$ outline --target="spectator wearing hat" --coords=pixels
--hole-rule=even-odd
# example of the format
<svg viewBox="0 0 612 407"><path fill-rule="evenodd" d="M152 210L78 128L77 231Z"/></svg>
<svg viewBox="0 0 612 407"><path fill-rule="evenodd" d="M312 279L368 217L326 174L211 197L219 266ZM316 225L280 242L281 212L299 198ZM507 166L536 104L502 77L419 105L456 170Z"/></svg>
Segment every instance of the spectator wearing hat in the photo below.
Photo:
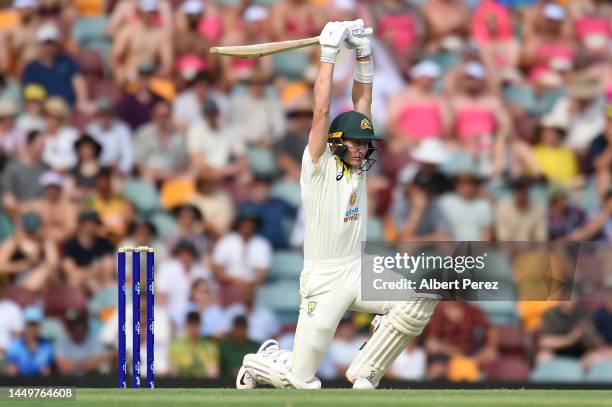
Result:
<svg viewBox="0 0 612 407"><path fill-rule="evenodd" d="M6 358L9 363L9 376L50 376L54 356L52 343L40 337L40 325L44 318L43 312L40 308L33 306L29 306L24 311L25 329L22 336L13 340L10 344L6 354Z"/></svg>
<svg viewBox="0 0 612 407"><path fill-rule="evenodd" d="M95 178L102 166L99 160L101 153L101 146L93 137L85 133L74 143L74 148L78 157L76 166L70 170L70 178L71 184L69 188L69 194L77 200L82 200L95 188Z"/></svg>
<svg viewBox="0 0 612 407"><path fill-rule="evenodd" d="M243 302L244 291L253 285L257 286L265 280L271 260L272 248L267 240L257 234L262 222L257 212L244 212L238 214L234 230L221 238L216 244L212 256L212 270L216 278L221 284L221 302L226 305L235 302Z"/></svg>
<svg viewBox="0 0 612 407"><path fill-rule="evenodd" d="M221 358L221 376L225 378L235 378L242 364L243 359L246 354L257 352L260 343L250 340L248 336L248 321L245 316L240 315L235 317L231 323L231 328L226 338L220 342L219 347Z"/></svg>
<svg viewBox="0 0 612 407"><path fill-rule="evenodd" d="M427 49L431 54L441 50L454 51L458 50L463 45L470 30L471 12L465 2L458 0L426 0L423 5L422 8L429 30L428 41L426 45Z"/></svg>
<svg viewBox="0 0 612 407"><path fill-rule="evenodd" d="M93 190L87 198L88 207L94 210L100 217L102 227L98 231L101 236L104 236L113 242L117 242L123 238L134 215L133 207L127 199L122 195L114 191L112 179L112 170L107 167L102 167L95 176Z"/></svg>
<svg viewBox="0 0 612 407"><path fill-rule="evenodd" d="M603 95L603 89L600 78L586 71L579 71L570 76L567 88L568 96L558 100L550 114L550 119L563 124L567 130L567 136L565 140L565 145L580 155L586 154L590 145L596 137L604 131L605 125L605 116L602 112L605 106Z"/></svg>
<svg viewBox="0 0 612 407"><path fill-rule="evenodd" d="M194 244L188 240L181 240L172 248L171 258L159 265L159 272L156 278L156 301L165 306L168 311L172 322L175 328L179 328L184 326L185 311L188 307L189 298L189 294L194 281L200 278L203 278L212 283L212 276L209 270L205 268L200 259L200 254Z"/></svg>
<svg viewBox="0 0 612 407"><path fill-rule="evenodd" d="M156 262L163 263L168 256L168 252L165 246L160 239L157 227L150 221L138 216L136 216L130 224L127 230L126 238L119 243L117 247L139 247L144 246L154 248ZM128 274L131 273L131 264L126 264Z"/></svg>
<svg viewBox="0 0 612 407"><path fill-rule="evenodd" d="M321 13L317 5L303 0L281 0L272 7L270 15L271 35L273 41L306 38L316 34L325 24L325 14Z"/></svg>
<svg viewBox="0 0 612 407"><path fill-rule="evenodd" d="M132 131L151 121L153 109L158 102L163 101L163 98L152 90L152 81L156 68L154 64L150 62L143 62L138 67L138 74L130 91L125 91L118 104L116 109L117 117L129 125Z"/></svg>
<svg viewBox="0 0 612 407"><path fill-rule="evenodd" d="M208 256L211 251L211 243L206 235L205 224L205 215L197 206L190 204L183 204L174 208L173 212L178 228L177 232L166 239L167 246L171 248L175 246L179 241L186 240L191 241L195 246L198 253L202 256Z"/></svg>
<svg viewBox="0 0 612 407"><path fill-rule="evenodd" d="M208 99L203 106L204 118L191 125L187 133L187 147L191 164L198 173L207 172L218 178L243 177L248 174L249 169L246 154L246 146L243 140L235 136L232 127L223 122L217 103Z"/></svg>
<svg viewBox="0 0 612 407"><path fill-rule="evenodd" d="M152 2L140 2L140 0L122 0L116 4L111 13L107 27L107 33L114 39L124 26L130 21L141 18L140 13L141 8L158 8L158 15L155 20L157 25L161 28L169 32L172 30L173 23L172 18L172 6L168 0L159 0Z"/></svg>
<svg viewBox="0 0 612 407"><path fill-rule="evenodd" d="M81 375L108 371L112 356L104 347L100 340L98 335L89 328L89 317L85 310L70 308L65 311L64 320L65 332L57 340L55 344L54 351L58 370L61 375Z"/></svg>
<svg viewBox="0 0 612 407"><path fill-rule="evenodd" d="M76 222L78 215L78 210L77 206L64 191L65 179L62 175L54 171L48 171L39 178L38 183L44 190L44 194L42 198L27 203L23 205L24 210L30 210L35 212L41 217L44 235L59 246L65 242L76 230Z"/></svg>
<svg viewBox="0 0 612 407"><path fill-rule="evenodd" d="M201 171L196 179L196 190L194 195L189 202L196 207L204 214L214 214L214 216L207 216L204 220L204 227L208 234L215 240L224 235L229 231L234 220L235 210L234 203L230 196L224 189L220 188L219 179L213 174Z"/></svg>
<svg viewBox="0 0 612 407"><path fill-rule="evenodd" d="M26 86L23 92L23 97L25 105L24 110L18 117L16 121L16 126L26 134L33 130L44 131L45 127L44 112L44 103L47 97L46 90L42 86L35 84L31 84Z"/></svg>
<svg viewBox="0 0 612 407"><path fill-rule="evenodd" d="M0 244L0 274L7 276L10 281L26 289L39 293L51 279L57 277L59 261L59 253L55 244L43 234L42 221L41 217L35 212L30 211L23 214L19 219L15 232Z"/></svg>
<svg viewBox="0 0 612 407"><path fill-rule="evenodd" d="M198 312L192 311L187 314L185 323L186 327L184 335L179 337L175 338L170 346L170 355L171 372L175 375L180 377L201 378L215 378L219 377L220 371L219 361L220 357L217 343L214 340L200 336L200 332L201 318Z"/></svg>
<svg viewBox="0 0 612 407"><path fill-rule="evenodd" d="M3 171L1 180L3 193L2 200L5 210L10 213L14 213L18 208L18 204L35 199L40 198L43 194L43 189L38 181L43 173L47 171L47 167L42 160L42 157L45 146L45 140L41 133L34 131L27 135L23 154L15 157L7 164Z"/></svg>
<svg viewBox="0 0 612 407"><path fill-rule="evenodd" d="M549 193L549 201L548 222L549 228L548 232L550 241L563 240L585 224L587 219L586 213L579 208L571 204L567 190L563 186L554 185Z"/></svg>
<svg viewBox="0 0 612 407"><path fill-rule="evenodd" d="M118 83L123 84L136 79L139 65L145 62L154 61L158 63L156 73L162 76L167 76L172 72L173 64L173 50L170 32L157 24L160 8L159 0L137 0L138 19L129 19L117 31L110 54L110 63L114 78Z"/></svg>
<svg viewBox="0 0 612 407"><path fill-rule="evenodd" d="M38 14L39 4L39 0L13 0L12 9L18 13L18 23L7 30L3 53L6 52L2 59L2 72L8 72L13 74L20 73L26 64L36 58L37 43L36 34L40 25L40 18Z"/></svg>
<svg viewBox="0 0 612 407"><path fill-rule="evenodd" d="M600 196L604 194L612 183L612 104L608 104L605 111L606 123L603 133L596 137L591 144L587 156L587 161L591 167L589 172L594 172Z"/></svg>
<svg viewBox="0 0 612 407"><path fill-rule="evenodd" d="M457 137L456 142L461 149L470 154L479 156L484 166L490 168L488 172L492 174L498 174L502 169L506 140L511 134L511 122L506 110L500 98L495 94L488 92L485 85L486 71L483 65L477 62L470 62L464 65L462 80L459 85L459 92L451 98L451 104L455 114L454 131Z"/></svg>
<svg viewBox="0 0 612 407"><path fill-rule="evenodd" d="M94 293L100 288L112 284L116 284L115 275L114 246L110 241L99 236L101 226L101 221L97 212L88 209L79 214L76 234L64 244L64 257L62 261L62 267L68 285L85 287L89 292Z"/></svg>
<svg viewBox="0 0 612 407"><path fill-rule="evenodd" d="M103 166L111 167L120 174L126 175L130 174L134 166L134 153L133 148L132 133L129 127L121 120L117 116L116 107L113 101L110 99L102 97L97 100L97 111L93 121L86 127L86 132L92 136L101 147L101 153L99 159L100 164Z"/></svg>
<svg viewBox="0 0 612 407"><path fill-rule="evenodd" d="M203 119L203 111L202 106L212 95L212 79L206 72L201 71L189 73L189 78L185 80L186 84L186 89L179 93L172 103L172 119L181 131L185 131L193 124Z"/></svg>
<svg viewBox="0 0 612 407"><path fill-rule="evenodd" d="M51 23L46 23L38 28L36 37L39 47L39 54L38 58L28 63L23 70L21 80L24 85L32 84L38 84L45 88L47 95L61 98L70 106L75 106L80 110L86 113L92 112L92 106L88 99L86 83L79 71L76 61L62 51L60 33L57 27Z"/></svg>
<svg viewBox="0 0 612 407"><path fill-rule="evenodd" d="M51 97L45 103L45 110L46 126L44 134L45 136L45 149L43 155L43 161L53 169L64 172L75 166L77 162L77 156L74 148L74 144L77 140L79 136L78 131L74 128L68 125L68 121L70 114L70 109L64 100L58 97Z"/></svg>
<svg viewBox="0 0 612 407"><path fill-rule="evenodd" d="M5 97L0 100L0 151L5 154L15 155L22 152L25 139L25 133L15 125L15 118L18 112L16 104L10 99Z"/></svg>
<svg viewBox="0 0 612 407"><path fill-rule="evenodd" d="M496 206L495 217L495 235L497 240L502 241L544 241L548 240L545 208L540 205L530 201L529 190L533 182L532 178L524 177L520 177L511 181L510 186L512 190L512 196L498 202Z"/></svg>
<svg viewBox="0 0 612 407"><path fill-rule="evenodd" d="M25 326L23 311L19 304L8 298L0 299L0 314L4 316L0 321L0 360L5 360L6 351L11 343L15 338L21 337ZM0 370L4 374L5 372L4 365Z"/></svg>
<svg viewBox="0 0 612 407"><path fill-rule="evenodd" d="M387 128L394 141L402 146L408 146L426 138L445 138L450 135L452 123L452 117L448 106L442 97L434 92L433 88L434 82L441 76L441 70L435 62L424 60L413 66L410 70L411 84L405 89L400 91L391 98L388 103Z"/></svg>
<svg viewBox="0 0 612 407"><path fill-rule="evenodd" d="M454 180L455 184L454 191L439 198L439 203L441 211L449 225L449 230L450 240L457 241L488 241L492 239L493 216L493 209L491 203L481 196L481 192L483 179L482 174L473 166L457 172Z"/></svg>
<svg viewBox="0 0 612 407"><path fill-rule="evenodd" d="M221 16L222 11L218 4L199 0L184 0L181 5L175 12L175 32L181 32L181 33L197 31L202 39L203 38L209 43L218 44L224 31L223 20Z"/></svg>
<svg viewBox="0 0 612 407"><path fill-rule="evenodd" d="M164 101L160 101L153 106L151 122L140 127L135 134L134 144L136 164L142 177L157 182L165 181L178 175L185 171L188 165L187 154L187 148L184 136L178 132L172 122L171 117L170 105Z"/></svg>

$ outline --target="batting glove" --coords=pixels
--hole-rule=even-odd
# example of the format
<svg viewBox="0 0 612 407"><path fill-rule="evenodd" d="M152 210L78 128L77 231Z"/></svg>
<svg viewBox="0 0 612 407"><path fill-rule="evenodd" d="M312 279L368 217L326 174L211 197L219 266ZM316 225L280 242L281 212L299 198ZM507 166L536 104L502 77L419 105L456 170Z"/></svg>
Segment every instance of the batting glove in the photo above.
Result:
<svg viewBox="0 0 612 407"><path fill-rule="evenodd" d="M371 35L371 29L366 30L362 19L358 19L356 20L343 22L349 31L345 41L347 48L356 50L356 57L365 57L371 55L371 49L369 35Z"/></svg>
<svg viewBox="0 0 612 407"><path fill-rule="evenodd" d="M319 37L319 42L321 46L321 54L320 61L333 64L343 42L347 35L348 30L344 23L335 21L326 24Z"/></svg>

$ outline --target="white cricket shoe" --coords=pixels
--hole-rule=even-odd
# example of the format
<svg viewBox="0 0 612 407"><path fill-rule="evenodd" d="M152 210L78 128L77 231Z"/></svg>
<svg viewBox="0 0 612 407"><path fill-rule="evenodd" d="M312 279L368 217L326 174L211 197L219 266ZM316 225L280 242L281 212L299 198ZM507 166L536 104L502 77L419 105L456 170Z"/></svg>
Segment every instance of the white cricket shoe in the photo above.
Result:
<svg viewBox="0 0 612 407"><path fill-rule="evenodd" d="M356 379L353 385L353 389L362 389L371 390L375 389L375 386L368 379L364 378L360 378Z"/></svg>
<svg viewBox="0 0 612 407"><path fill-rule="evenodd" d="M253 389L257 387L257 382L254 377L251 376L243 365L239 370L238 374L236 378L236 389ZM280 349L279 345L277 341L273 339L267 339L259 348L256 354L261 354L265 356L277 353Z"/></svg>

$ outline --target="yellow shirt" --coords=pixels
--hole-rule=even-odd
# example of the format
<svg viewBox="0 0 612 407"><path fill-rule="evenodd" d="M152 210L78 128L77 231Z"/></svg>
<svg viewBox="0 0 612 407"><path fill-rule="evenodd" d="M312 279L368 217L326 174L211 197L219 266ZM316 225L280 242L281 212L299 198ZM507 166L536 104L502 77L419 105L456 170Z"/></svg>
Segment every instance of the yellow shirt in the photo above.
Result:
<svg viewBox="0 0 612 407"><path fill-rule="evenodd" d="M565 184L570 183L578 174L578 163L575 155L570 149L563 147L554 148L543 146L534 146L534 156L536 161L544 174L549 181Z"/></svg>

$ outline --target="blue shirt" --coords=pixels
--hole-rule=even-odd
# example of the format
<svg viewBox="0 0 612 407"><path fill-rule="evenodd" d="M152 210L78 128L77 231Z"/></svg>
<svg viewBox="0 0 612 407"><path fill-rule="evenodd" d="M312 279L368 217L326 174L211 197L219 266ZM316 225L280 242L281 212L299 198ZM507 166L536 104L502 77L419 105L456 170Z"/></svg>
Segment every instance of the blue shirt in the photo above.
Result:
<svg viewBox="0 0 612 407"><path fill-rule="evenodd" d="M51 343L43 339L39 339L35 351L28 348L24 339L22 338L17 338L9 345L6 356L8 361L15 364L21 376L40 375L43 368L49 368L53 359L53 347Z"/></svg>
<svg viewBox="0 0 612 407"><path fill-rule="evenodd" d="M62 97L69 105L73 106L76 99L72 83L73 77L79 73L78 66L74 59L66 55L61 55L56 57L53 66L42 65L37 59L27 64L22 75L22 82L24 86L31 83L38 84L45 88L48 95Z"/></svg>
<svg viewBox="0 0 612 407"><path fill-rule="evenodd" d="M601 336L607 345L612 345L612 312L603 307L597 310L594 317L595 321L595 325L598 332Z"/></svg>
<svg viewBox="0 0 612 407"><path fill-rule="evenodd" d="M288 223L296 217L297 209L280 199L276 198L268 198L264 203L246 202L239 206L238 213L253 211L257 213L261 220L261 227L258 233L269 241L273 245L274 249L284 248L288 246L289 230Z"/></svg>

